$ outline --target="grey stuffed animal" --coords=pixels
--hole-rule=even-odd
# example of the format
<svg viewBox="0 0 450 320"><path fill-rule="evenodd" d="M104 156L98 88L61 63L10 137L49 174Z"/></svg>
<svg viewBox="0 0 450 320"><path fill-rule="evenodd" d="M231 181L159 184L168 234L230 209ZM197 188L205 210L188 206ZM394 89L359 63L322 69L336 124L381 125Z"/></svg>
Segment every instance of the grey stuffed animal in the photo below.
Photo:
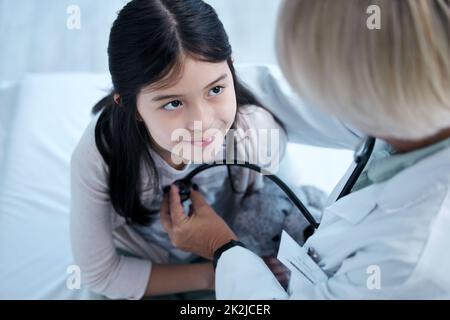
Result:
<svg viewBox="0 0 450 320"><path fill-rule="evenodd" d="M252 251L262 257L269 256L276 256L279 247L282 229L284 230L300 244L303 244L305 240L304 233L309 224L300 212L298 208L292 203L284 192L272 181L266 180L262 188L247 195L243 198L240 204L240 209L229 223L231 228L245 245ZM292 189L302 202L315 217L320 217L324 204L326 196L324 192L316 187L307 186Z"/></svg>

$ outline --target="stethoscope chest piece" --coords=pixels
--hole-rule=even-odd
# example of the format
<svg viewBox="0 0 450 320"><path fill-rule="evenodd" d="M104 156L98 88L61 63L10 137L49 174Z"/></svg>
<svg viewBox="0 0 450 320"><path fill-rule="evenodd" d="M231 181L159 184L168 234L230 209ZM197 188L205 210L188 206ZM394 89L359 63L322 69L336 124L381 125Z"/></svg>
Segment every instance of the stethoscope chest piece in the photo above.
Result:
<svg viewBox="0 0 450 320"><path fill-rule="evenodd" d="M183 202L189 199L190 197L190 190L192 186L192 184L190 180L182 179L181 180L177 180L174 184L179 188L179 193L181 201Z"/></svg>

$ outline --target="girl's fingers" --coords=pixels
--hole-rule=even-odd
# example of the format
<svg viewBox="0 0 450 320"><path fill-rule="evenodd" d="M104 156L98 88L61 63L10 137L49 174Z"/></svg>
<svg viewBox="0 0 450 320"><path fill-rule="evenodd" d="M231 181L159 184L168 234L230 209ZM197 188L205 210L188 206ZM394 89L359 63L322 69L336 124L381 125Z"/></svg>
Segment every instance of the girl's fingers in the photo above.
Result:
<svg viewBox="0 0 450 320"><path fill-rule="evenodd" d="M283 286L287 286L288 283L290 278L290 273L289 269L284 266L279 260L274 257L270 256L271 257L263 257L263 259L276 278Z"/></svg>
<svg viewBox="0 0 450 320"><path fill-rule="evenodd" d="M288 281L289 279L289 274L285 273L277 275L276 274L276 278L280 281Z"/></svg>
<svg viewBox="0 0 450 320"><path fill-rule="evenodd" d="M184 211L178 191L179 190L177 186L175 185L171 185L170 191L169 208L170 213L171 221L173 224L177 224L183 221L186 217L184 213Z"/></svg>
<svg viewBox="0 0 450 320"><path fill-rule="evenodd" d="M263 259L266 263L271 269L274 268L281 268L285 270L288 270L279 260L274 257L264 257Z"/></svg>
<svg viewBox="0 0 450 320"><path fill-rule="evenodd" d="M264 258L267 264L280 264L281 262L279 260L272 256L268 256L270 257L266 257Z"/></svg>
<svg viewBox="0 0 450 320"><path fill-rule="evenodd" d="M166 232L169 232L170 229L172 224L171 219L169 207L169 199L168 194L164 194L160 212L160 220L162 225Z"/></svg>
<svg viewBox="0 0 450 320"><path fill-rule="evenodd" d="M278 274L287 273L288 271L288 269L283 266L275 266L270 268L274 274Z"/></svg>
<svg viewBox="0 0 450 320"><path fill-rule="evenodd" d="M289 276L279 276L281 277L276 277L277 279L283 287L287 287L289 283Z"/></svg>
<svg viewBox="0 0 450 320"><path fill-rule="evenodd" d="M275 262L274 257L270 256L264 256L266 257L262 257L262 258L267 265L269 266L273 264Z"/></svg>

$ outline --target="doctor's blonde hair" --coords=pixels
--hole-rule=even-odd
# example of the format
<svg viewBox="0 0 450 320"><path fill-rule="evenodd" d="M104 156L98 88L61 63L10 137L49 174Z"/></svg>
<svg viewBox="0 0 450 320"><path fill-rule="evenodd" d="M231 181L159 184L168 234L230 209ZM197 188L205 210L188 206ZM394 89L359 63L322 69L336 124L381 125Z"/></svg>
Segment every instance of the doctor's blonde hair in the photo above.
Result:
<svg viewBox="0 0 450 320"><path fill-rule="evenodd" d="M412 140L426 137L450 126L450 0L285 0L279 16L278 39L278 55L281 66L288 80L301 97L314 106L354 125L372 136ZM372 15L367 11L370 5L377 5L380 10L381 29L368 29L367 21Z"/></svg>

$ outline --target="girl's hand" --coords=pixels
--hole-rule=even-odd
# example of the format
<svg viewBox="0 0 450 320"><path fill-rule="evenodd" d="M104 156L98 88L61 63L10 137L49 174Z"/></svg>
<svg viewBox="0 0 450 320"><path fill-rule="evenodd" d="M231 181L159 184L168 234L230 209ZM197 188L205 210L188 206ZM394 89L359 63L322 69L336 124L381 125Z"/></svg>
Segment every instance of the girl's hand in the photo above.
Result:
<svg viewBox="0 0 450 320"><path fill-rule="evenodd" d="M285 267L279 260L272 256L268 257L263 257L264 261L275 276L282 286L286 289L288 285L290 278L290 270Z"/></svg>
<svg viewBox="0 0 450 320"><path fill-rule="evenodd" d="M180 249L184 250L212 260L215 251L220 247L231 240L237 240L237 237L219 215L207 204L202 196L199 192L192 190L191 195L192 206L188 216L184 211L179 195L177 186L172 185L169 192L164 195L160 216L161 222L171 241L174 246Z"/></svg>

